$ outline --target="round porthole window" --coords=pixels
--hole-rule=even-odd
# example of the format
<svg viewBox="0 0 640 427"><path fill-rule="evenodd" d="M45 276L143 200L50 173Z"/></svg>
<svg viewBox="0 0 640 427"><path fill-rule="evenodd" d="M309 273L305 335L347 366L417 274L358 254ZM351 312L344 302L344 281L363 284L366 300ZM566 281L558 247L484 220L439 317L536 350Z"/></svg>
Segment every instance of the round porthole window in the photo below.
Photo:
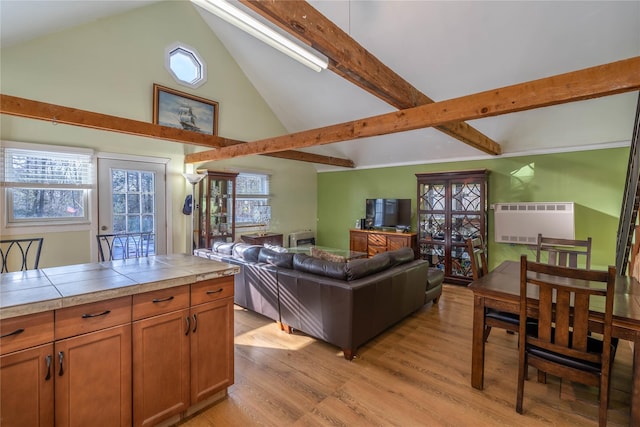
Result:
<svg viewBox="0 0 640 427"><path fill-rule="evenodd" d="M165 65L167 69L176 81L180 84L195 88L206 82L206 67L204 62L196 50L181 43L176 43L166 48Z"/></svg>

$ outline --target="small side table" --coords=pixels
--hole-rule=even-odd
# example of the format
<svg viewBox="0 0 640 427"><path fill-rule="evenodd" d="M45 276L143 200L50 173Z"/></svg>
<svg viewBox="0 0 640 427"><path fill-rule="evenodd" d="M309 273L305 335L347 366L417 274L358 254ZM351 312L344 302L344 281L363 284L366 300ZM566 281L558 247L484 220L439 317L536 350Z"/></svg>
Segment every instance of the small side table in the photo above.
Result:
<svg viewBox="0 0 640 427"><path fill-rule="evenodd" d="M283 246L283 234L269 233L255 233L251 234L245 234L241 236L243 242L250 244L262 245L267 244Z"/></svg>

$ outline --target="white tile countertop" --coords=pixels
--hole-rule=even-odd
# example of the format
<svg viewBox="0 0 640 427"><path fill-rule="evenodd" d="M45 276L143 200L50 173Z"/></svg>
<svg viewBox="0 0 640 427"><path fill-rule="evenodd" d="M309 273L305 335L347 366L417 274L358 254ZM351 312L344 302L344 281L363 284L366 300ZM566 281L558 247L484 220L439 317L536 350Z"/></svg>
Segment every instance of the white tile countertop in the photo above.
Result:
<svg viewBox="0 0 640 427"><path fill-rule="evenodd" d="M131 295L193 283L214 278L237 274L241 269L237 266L186 254L172 254L122 260L64 266L0 274L0 320L9 318L118 297Z"/></svg>

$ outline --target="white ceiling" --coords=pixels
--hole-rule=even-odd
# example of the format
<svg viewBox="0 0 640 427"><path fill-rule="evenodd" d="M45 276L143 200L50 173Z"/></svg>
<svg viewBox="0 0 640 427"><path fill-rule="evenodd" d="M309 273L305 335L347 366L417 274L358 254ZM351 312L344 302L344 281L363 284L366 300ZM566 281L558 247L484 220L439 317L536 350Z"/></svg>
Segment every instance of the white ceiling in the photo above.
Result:
<svg viewBox="0 0 640 427"><path fill-rule="evenodd" d="M640 1L512 1L399 1L395 0L353 1L313 1L309 2L379 59L425 94L436 101L448 99L615 61L640 55ZM393 108L327 70L316 73L205 11L198 10L290 133L391 112ZM501 145L505 154L532 153L626 144L631 138L638 93L630 93L473 121L468 123ZM358 168L482 158L488 156L432 128L315 147L304 151L352 159ZM147 4L154 1L14 1L0 0L0 37L3 47ZM316 165L319 171L337 169L329 166Z"/></svg>

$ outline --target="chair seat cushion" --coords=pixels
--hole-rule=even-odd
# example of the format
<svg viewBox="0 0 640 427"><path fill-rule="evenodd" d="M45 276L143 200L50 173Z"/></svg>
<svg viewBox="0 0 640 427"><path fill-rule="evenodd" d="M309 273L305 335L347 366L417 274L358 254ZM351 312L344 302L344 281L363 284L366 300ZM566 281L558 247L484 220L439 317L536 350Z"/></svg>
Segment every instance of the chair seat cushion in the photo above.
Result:
<svg viewBox="0 0 640 427"><path fill-rule="evenodd" d="M528 345L527 352L538 357L560 364L584 371L596 373L600 372L601 368L600 363L593 363L559 354L554 352L531 345ZM603 350L603 342L600 340L589 336L587 343L587 351L591 353L601 354ZM611 343L611 360L613 360L618 344L618 338L612 338Z"/></svg>
<svg viewBox="0 0 640 427"><path fill-rule="evenodd" d="M519 325L519 315L511 313L499 311L494 309L487 309L485 316L486 318L490 318L508 323L515 325Z"/></svg>

